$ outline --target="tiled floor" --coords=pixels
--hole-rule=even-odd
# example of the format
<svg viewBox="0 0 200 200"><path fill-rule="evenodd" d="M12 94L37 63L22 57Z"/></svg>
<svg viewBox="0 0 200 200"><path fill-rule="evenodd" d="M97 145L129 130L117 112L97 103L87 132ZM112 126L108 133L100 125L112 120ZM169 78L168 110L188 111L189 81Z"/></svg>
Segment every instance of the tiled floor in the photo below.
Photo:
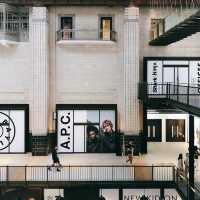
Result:
<svg viewBox="0 0 200 200"><path fill-rule="evenodd" d="M177 158L179 153L183 153L183 157L187 151L187 144L183 145L167 143L152 143L148 145L148 154L140 156L135 156L134 159L133 164L150 165L155 164L153 165L162 164L177 164ZM126 164L126 156L117 156L114 154L59 154L60 161L64 165L122 165ZM51 155L45 156L32 156L30 152L26 154L0 154L0 166L5 165L47 165L52 164Z"/></svg>

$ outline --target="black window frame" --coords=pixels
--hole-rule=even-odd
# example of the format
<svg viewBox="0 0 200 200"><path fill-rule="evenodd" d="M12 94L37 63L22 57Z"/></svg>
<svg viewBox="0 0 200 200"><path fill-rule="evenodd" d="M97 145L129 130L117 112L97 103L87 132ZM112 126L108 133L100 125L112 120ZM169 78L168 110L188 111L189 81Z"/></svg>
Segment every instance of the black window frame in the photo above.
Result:
<svg viewBox="0 0 200 200"><path fill-rule="evenodd" d="M73 15L60 15L59 18L59 29L62 31L64 30L64 28L62 24L62 18L71 18L71 24L70 27L71 25L70 29L71 29L69 40L73 40L75 37L75 33L73 32L74 28L74 26L75 16ZM64 32L62 32L62 39L63 37Z"/></svg>

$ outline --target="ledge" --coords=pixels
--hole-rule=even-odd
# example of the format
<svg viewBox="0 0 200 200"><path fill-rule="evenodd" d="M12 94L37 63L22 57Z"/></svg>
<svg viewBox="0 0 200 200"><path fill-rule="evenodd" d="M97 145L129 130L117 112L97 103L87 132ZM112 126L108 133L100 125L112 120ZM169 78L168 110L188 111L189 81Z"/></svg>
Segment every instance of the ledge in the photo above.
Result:
<svg viewBox="0 0 200 200"><path fill-rule="evenodd" d="M19 43L19 42L8 40L0 40L0 46L5 46L6 47L16 45L20 44Z"/></svg>
<svg viewBox="0 0 200 200"><path fill-rule="evenodd" d="M93 40L61 40L56 42L58 43L56 44L63 46L87 46L85 47L92 46L115 46L117 43L113 41L109 41Z"/></svg>

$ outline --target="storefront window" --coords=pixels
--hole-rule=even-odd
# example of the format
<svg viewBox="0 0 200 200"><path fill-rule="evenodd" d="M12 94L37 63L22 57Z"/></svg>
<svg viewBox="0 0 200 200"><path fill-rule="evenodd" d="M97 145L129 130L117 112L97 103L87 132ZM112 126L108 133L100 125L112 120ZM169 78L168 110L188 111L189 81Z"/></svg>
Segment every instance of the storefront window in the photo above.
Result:
<svg viewBox="0 0 200 200"><path fill-rule="evenodd" d="M21 153L25 152L25 110L10 110L0 109L0 153Z"/></svg>
<svg viewBox="0 0 200 200"><path fill-rule="evenodd" d="M100 153L115 153L115 139L116 121L115 123L116 117L116 110L76 110L57 110L58 116L57 127L59 152L77 152Z"/></svg>

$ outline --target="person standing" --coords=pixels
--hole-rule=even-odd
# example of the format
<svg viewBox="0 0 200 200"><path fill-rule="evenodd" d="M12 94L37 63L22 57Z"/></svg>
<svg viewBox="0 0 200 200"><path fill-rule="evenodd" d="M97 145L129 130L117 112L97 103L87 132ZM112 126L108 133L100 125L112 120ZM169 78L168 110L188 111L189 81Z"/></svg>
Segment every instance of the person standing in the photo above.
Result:
<svg viewBox="0 0 200 200"><path fill-rule="evenodd" d="M133 158L133 150L134 152L133 147L133 142L131 141L129 141L127 148L128 160L127 158L126 162L130 162L130 164L132 164Z"/></svg>
<svg viewBox="0 0 200 200"><path fill-rule="evenodd" d="M186 153L186 157L184 161L185 169L185 178L189 177L188 176L189 168L189 153Z"/></svg>
<svg viewBox="0 0 200 200"><path fill-rule="evenodd" d="M48 170L51 170L51 167L57 167L57 171L60 171L60 169L62 166L59 160L57 153L58 148L56 145L53 149L52 153L52 157L53 163L50 168L50 166L49 165Z"/></svg>
<svg viewBox="0 0 200 200"><path fill-rule="evenodd" d="M178 168L178 175L183 175L183 158L182 154L179 154L178 159L177 170Z"/></svg>

